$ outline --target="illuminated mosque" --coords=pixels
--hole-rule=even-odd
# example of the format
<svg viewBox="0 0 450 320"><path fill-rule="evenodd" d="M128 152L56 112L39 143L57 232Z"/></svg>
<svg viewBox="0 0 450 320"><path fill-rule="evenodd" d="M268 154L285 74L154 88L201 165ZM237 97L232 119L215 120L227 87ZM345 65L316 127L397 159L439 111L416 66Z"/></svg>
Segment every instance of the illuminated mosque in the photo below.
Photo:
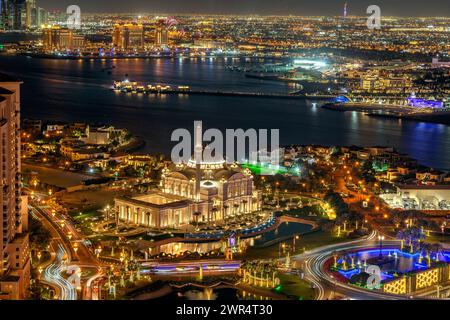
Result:
<svg viewBox="0 0 450 320"><path fill-rule="evenodd" d="M173 164L163 170L159 189L145 194L132 197L120 197L115 199L114 206L119 215L119 219L126 223L154 228L177 228L193 222L213 223L222 221L238 214L246 214L261 210L262 200L262 192L255 189L252 172L236 164L227 164L224 160L218 161L196 161L191 158L187 163ZM196 142L196 148L202 149L201 142Z"/></svg>

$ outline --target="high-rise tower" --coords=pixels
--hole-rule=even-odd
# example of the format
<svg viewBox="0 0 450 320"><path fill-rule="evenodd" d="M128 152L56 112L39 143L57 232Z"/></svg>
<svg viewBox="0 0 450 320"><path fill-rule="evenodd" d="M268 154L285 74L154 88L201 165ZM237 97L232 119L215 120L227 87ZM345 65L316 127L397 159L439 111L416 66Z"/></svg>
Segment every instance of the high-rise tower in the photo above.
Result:
<svg viewBox="0 0 450 320"><path fill-rule="evenodd" d="M21 196L20 131L20 88L21 82L9 76L0 74L0 195L0 281L0 299L23 299L27 297L30 280L30 269L28 229L28 221L26 197Z"/></svg>

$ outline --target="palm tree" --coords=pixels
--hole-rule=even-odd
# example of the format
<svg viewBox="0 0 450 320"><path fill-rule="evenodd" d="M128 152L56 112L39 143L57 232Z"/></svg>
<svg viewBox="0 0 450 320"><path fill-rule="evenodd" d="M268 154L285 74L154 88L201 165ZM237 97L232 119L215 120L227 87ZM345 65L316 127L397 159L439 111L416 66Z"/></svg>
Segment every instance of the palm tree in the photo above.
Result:
<svg viewBox="0 0 450 320"><path fill-rule="evenodd" d="M420 228L415 227L411 227L402 230L397 233L397 238L411 244L412 248L413 247L415 243L425 238L425 236Z"/></svg>

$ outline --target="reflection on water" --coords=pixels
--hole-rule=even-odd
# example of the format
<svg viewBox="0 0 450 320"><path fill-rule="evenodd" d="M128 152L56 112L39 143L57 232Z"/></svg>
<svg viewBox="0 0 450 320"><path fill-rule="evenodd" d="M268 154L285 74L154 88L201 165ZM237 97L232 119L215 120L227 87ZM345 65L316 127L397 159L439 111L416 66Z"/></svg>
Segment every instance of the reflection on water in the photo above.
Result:
<svg viewBox="0 0 450 320"><path fill-rule="evenodd" d="M313 226L299 223L288 222L284 222L277 228L254 238L253 246L258 246L266 244L268 242L287 237L291 237L297 235L302 234L311 230Z"/></svg>
<svg viewBox="0 0 450 320"><path fill-rule="evenodd" d="M257 294L247 292L236 288L230 287L208 288L203 289L195 287L186 287L182 289L177 289L176 294L171 295L166 297L166 298L186 300L217 300L221 301L246 300L271 300L270 296L264 296Z"/></svg>
<svg viewBox="0 0 450 320"><path fill-rule="evenodd" d="M184 293L184 296L189 300L216 300L218 296L216 292L215 294L212 288L206 288L202 291L198 290L190 290Z"/></svg>
<svg viewBox="0 0 450 320"><path fill-rule="evenodd" d="M190 128L194 120L203 120L205 128L217 128L221 130L228 128L280 128L280 141L281 145L298 144L342 145L386 145L393 146L432 167L444 169L450 168L450 127L436 124L367 117L363 114L336 112L320 108L321 101L312 101L231 97L168 95L151 96L128 94L117 94L107 89L114 80L124 80L126 73L131 80L148 83L158 83L174 85L188 85L195 89L287 93L295 90L287 83L246 78L242 73L227 70L226 66L232 63L242 65L247 63L241 59L138 59L102 61L79 61L10 57L2 57L1 71L13 74L25 82L22 87L22 118L34 118L61 121L83 121L95 123L108 123L127 129L146 140L145 152L161 152L169 154L174 144L170 142L171 132L178 128ZM104 69L113 67L110 74ZM317 106L312 106L312 102L318 102Z"/></svg>
<svg viewBox="0 0 450 320"><path fill-rule="evenodd" d="M173 254L171 255L182 253L188 251L193 252L204 253L209 252L214 250L218 250L222 247L222 243L219 241L215 242L195 243L187 243L177 242L166 244L160 246L149 248L150 255L158 254L163 252L167 254Z"/></svg>
<svg viewBox="0 0 450 320"><path fill-rule="evenodd" d="M285 222L275 229L258 236L239 240L243 247L260 246L277 239L281 239L286 237L290 237L307 232L313 228L309 225L290 222L291 223ZM224 248L226 239L222 241L196 243L188 242L190 243L176 242L149 248L149 253L152 255L158 254L163 252L167 254L179 254L188 251L192 252L205 253L215 250L215 252Z"/></svg>

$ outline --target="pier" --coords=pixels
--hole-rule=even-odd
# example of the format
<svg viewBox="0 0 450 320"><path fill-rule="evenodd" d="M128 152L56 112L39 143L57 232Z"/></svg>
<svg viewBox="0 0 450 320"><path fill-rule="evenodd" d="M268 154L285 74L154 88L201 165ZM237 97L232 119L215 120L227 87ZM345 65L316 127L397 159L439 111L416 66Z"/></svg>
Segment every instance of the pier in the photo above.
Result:
<svg viewBox="0 0 450 320"><path fill-rule="evenodd" d="M285 99L305 99L314 98L316 97L296 92L286 94L278 93L264 93L256 92L234 91L210 90L194 90L187 86L180 86L176 87L161 85L146 85L148 86L139 85L135 82L115 82L113 88L116 91L123 93L145 94L152 95L200 95L219 96L242 97L264 98Z"/></svg>

